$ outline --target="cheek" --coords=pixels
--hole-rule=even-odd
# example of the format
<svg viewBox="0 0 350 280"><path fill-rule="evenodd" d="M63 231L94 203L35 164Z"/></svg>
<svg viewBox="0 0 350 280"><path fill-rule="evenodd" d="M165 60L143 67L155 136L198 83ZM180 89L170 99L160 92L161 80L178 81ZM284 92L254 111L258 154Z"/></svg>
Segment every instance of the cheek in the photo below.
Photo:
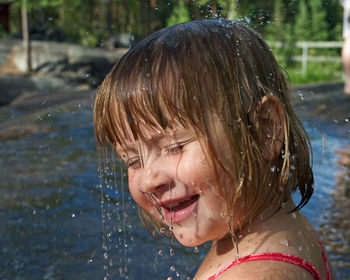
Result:
<svg viewBox="0 0 350 280"><path fill-rule="evenodd" d="M128 184L130 193L135 201L139 204L140 196L141 193L138 191L139 187L138 188L139 182L139 177L136 172L132 171L128 171Z"/></svg>
<svg viewBox="0 0 350 280"><path fill-rule="evenodd" d="M128 173L128 180L129 190L132 197L137 204L152 215L156 215L152 212L149 211L153 208L154 208L153 205L148 196L141 192L139 188L140 186L140 175L137 171L129 170Z"/></svg>
<svg viewBox="0 0 350 280"><path fill-rule="evenodd" d="M215 181L216 176L214 170L208 163L204 155L201 151L195 151L188 153L183 157L179 163L177 173L179 180L190 186L194 186L201 187L201 185L206 183L211 184Z"/></svg>

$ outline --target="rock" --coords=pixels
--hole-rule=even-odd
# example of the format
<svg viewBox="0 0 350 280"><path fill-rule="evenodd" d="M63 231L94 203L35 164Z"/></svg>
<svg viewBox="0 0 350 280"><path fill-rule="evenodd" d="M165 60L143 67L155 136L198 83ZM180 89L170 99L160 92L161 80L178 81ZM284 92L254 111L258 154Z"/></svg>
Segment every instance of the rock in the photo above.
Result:
<svg viewBox="0 0 350 280"><path fill-rule="evenodd" d="M104 41L104 45L107 49L111 50L117 48L129 48L131 44L132 40L132 36L131 33L125 32L124 33L120 33L112 35L111 37Z"/></svg>
<svg viewBox="0 0 350 280"><path fill-rule="evenodd" d="M13 75L2 75L4 76L0 76L0 106L2 106L8 104L14 99L25 91L29 91L37 89L35 84L29 76L21 75L23 76Z"/></svg>
<svg viewBox="0 0 350 280"><path fill-rule="evenodd" d="M55 62L67 59L67 50L68 46L64 44L59 45L51 42L31 41L31 52L32 58L31 56L32 69L36 70L43 64L49 61L51 62ZM13 48L14 56L13 61L17 68L24 72L25 72L27 68L26 61L26 55L25 50L22 44L18 44Z"/></svg>
<svg viewBox="0 0 350 280"><path fill-rule="evenodd" d="M53 130L53 127L47 125L41 126L37 124L31 124L27 123L29 124L20 124L9 126L4 128L0 128L0 141L3 141L13 139L17 139L30 134L37 133L46 133Z"/></svg>
<svg viewBox="0 0 350 280"><path fill-rule="evenodd" d="M92 101L96 91L94 90L71 90L67 91L52 93L46 93L33 91L24 93L15 99L11 102L10 106L21 112L28 113L36 112L51 109L49 108L55 107L74 101Z"/></svg>

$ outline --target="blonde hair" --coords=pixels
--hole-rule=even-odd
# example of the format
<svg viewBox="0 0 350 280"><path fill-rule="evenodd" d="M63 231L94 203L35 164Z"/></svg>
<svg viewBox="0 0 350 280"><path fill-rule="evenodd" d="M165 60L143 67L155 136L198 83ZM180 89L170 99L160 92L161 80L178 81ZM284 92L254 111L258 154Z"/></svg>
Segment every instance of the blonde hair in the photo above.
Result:
<svg viewBox="0 0 350 280"><path fill-rule="evenodd" d="M269 47L257 33L243 24L226 20L201 20L176 25L155 32L134 46L112 69L101 86L95 102L94 113L95 133L99 149L106 148L110 143L113 147L118 144L123 145L129 136L125 131L130 131L134 140L142 137L139 124L144 124L151 128L161 127L166 128L168 119L165 115L165 111L173 120L193 129L215 165L222 167L231 180L234 195L227 198L231 213L238 205L246 215L240 218L240 224L247 223L246 216L250 220L258 214L271 202L276 201L283 204L297 189L300 193L301 199L296 209L303 207L309 200L313 192L313 176L310 160L311 147L305 130L292 108L289 99L290 88L282 71ZM260 120L256 111L263 97L272 95L277 98L284 110L284 139L281 153L275 159L268 161L264 159ZM230 149L227 153L236 165L235 173L239 176L238 181L233 181L230 170L225 166L215 150L216 143L211 139L208 121L211 117L211 112L215 112L223 126ZM142 210L142 220L157 227L161 224Z"/></svg>

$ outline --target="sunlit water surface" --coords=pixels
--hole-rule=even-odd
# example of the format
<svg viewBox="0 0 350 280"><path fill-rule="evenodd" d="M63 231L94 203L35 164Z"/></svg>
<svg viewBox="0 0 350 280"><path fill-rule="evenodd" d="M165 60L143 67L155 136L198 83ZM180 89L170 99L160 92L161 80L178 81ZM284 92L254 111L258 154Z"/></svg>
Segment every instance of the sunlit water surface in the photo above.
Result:
<svg viewBox="0 0 350 280"><path fill-rule="evenodd" d="M17 139L0 142L0 279L166 279L170 276L174 279L188 279L193 276L209 245L207 244L198 248L185 248L172 241L165 239L158 241L150 237L138 220L137 209L127 190L126 180L121 180L124 176L116 165L116 182L119 187L115 190L114 176L107 176L101 181L98 175L98 165L93 134L92 116L90 106L70 105L36 117L30 122L38 126L49 126L46 132L36 133ZM336 151L345 148L349 141L346 137L332 134L332 122L322 127L326 142L325 153L321 162L323 148L321 135L312 123L305 123L310 134L315 156L314 169L317 188L313 198L303 210L320 234L330 254L338 279L350 279L350 213L347 211L350 197L332 195L337 188L349 187L349 178L344 175L348 171L338 165Z"/></svg>

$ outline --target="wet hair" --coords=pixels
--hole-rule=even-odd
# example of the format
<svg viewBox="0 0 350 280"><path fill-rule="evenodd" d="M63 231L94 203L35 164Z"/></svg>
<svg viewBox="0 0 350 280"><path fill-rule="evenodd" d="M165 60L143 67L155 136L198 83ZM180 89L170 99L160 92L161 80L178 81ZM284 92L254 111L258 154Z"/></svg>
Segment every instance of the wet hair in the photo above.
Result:
<svg viewBox="0 0 350 280"><path fill-rule="evenodd" d="M128 139L142 139L141 125L151 129L166 128L169 124L169 118L187 128L193 129L206 153L216 168L222 168L230 179L233 190L232 195L225 196L228 203L229 216L233 214L235 208L239 207L245 215L239 218L240 226L250 221L269 205L276 201L282 206L295 191L299 191L301 199L295 210L304 206L309 200L313 192L313 175L311 165L311 149L309 139L303 126L293 110L289 100L290 86L269 47L259 35L244 24L227 20L198 20L169 27L155 32L130 49L112 69L103 82L95 101L94 112L95 133L99 149L103 149L109 146L124 145ZM282 106L284 113L284 137L280 154L272 160L265 160L264 155L264 140L261 119L256 112L264 96L274 96ZM229 170L217 152L217 144L211 136L210 121L214 112L222 124L229 149L226 153L235 165L235 170ZM160 223L141 209L141 217L143 221L159 227ZM230 174L234 171L237 176L237 180Z"/></svg>

